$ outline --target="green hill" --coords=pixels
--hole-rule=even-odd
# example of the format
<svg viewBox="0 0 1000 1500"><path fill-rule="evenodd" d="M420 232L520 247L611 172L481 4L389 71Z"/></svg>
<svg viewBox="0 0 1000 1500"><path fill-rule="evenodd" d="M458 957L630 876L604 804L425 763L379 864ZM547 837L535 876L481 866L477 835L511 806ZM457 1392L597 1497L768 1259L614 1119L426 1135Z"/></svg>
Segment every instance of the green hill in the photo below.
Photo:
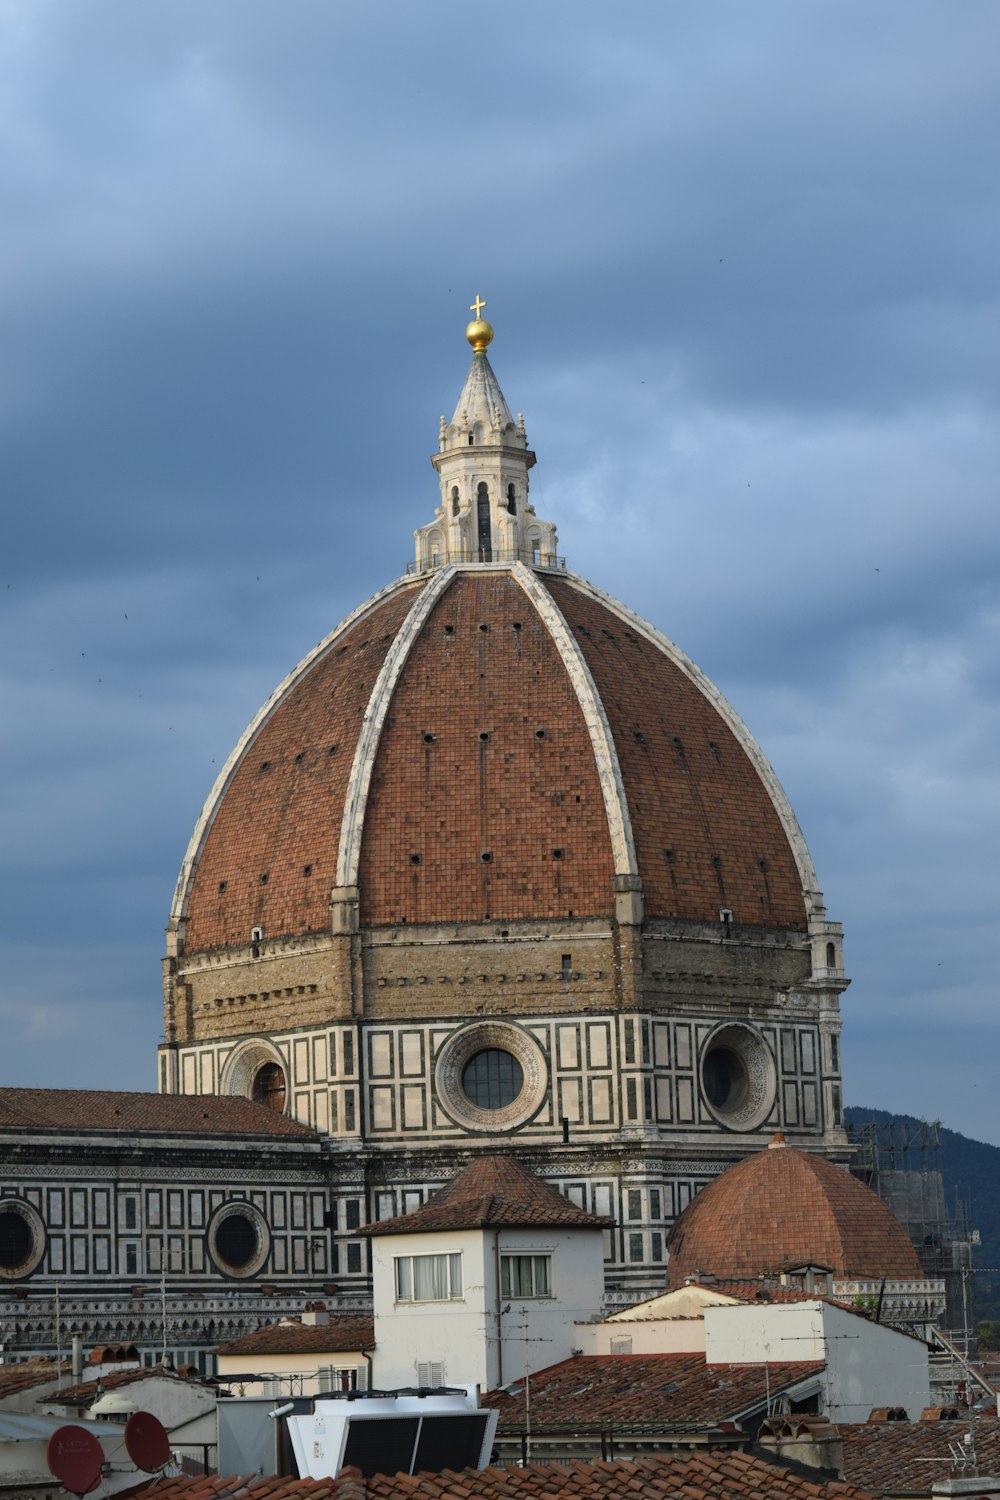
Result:
<svg viewBox="0 0 1000 1500"><path fill-rule="evenodd" d="M1000 1317L1000 1147L969 1138L957 1132L940 1127L940 1152L911 1153L908 1161L896 1160L899 1166L940 1168L943 1178L947 1214L955 1217L958 1204L964 1206L970 1227L979 1231L981 1243L973 1248L973 1265L977 1273L977 1315L979 1319ZM863 1125L873 1118L881 1127L892 1121L918 1129L922 1122L916 1117L891 1114L882 1110L853 1106L844 1110L848 1126Z"/></svg>

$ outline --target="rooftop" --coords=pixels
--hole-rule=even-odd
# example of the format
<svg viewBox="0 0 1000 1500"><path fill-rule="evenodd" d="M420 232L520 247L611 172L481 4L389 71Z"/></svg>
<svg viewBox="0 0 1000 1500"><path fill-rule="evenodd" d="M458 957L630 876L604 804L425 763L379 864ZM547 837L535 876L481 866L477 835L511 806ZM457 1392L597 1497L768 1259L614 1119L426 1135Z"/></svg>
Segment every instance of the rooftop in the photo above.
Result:
<svg viewBox="0 0 1000 1500"><path fill-rule="evenodd" d="M700 1500L869 1500L866 1493L848 1484L826 1480L815 1482L785 1467L739 1452L704 1452L618 1462L571 1463L557 1466L534 1464L504 1468L363 1478L357 1470L346 1469L335 1479L323 1480L259 1477L184 1476L156 1481L157 1500L536 1500L617 1500L626 1495L636 1500Z"/></svg>
<svg viewBox="0 0 1000 1500"><path fill-rule="evenodd" d="M0 1400L28 1391L36 1387L57 1381L61 1373L68 1376L71 1372L71 1362L65 1359L60 1367L56 1360L46 1357L40 1357L9 1364L0 1364Z"/></svg>
<svg viewBox="0 0 1000 1500"><path fill-rule="evenodd" d="M195 1366L186 1366L179 1370L157 1366L139 1366L123 1370L110 1371L98 1377L67 1386L39 1397L38 1403L52 1405L69 1405L87 1407L97 1399L100 1393L147 1381L154 1378L199 1385L206 1384Z"/></svg>
<svg viewBox="0 0 1000 1500"><path fill-rule="evenodd" d="M903 1226L884 1202L844 1168L818 1154L788 1147L779 1133L769 1145L726 1170L695 1197L675 1223L669 1242L668 1283L674 1289L690 1277L713 1273L722 1283L773 1276L784 1266L828 1266L835 1276L924 1280L924 1272Z"/></svg>
<svg viewBox="0 0 1000 1500"><path fill-rule="evenodd" d="M610 1226L614 1221L593 1215L570 1202L555 1188L541 1179L512 1156L492 1155L476 1158L418 1210L370 1225L362 1232L374 1236L393 1235L497 1226L528 1227L547 1225L555 1227L596 1229Z"/></svg>
<svg viewBox="0 0 1000 1500"><path fill-rule="evenodd" d="M99 1090L0 1088L0 1129L64 1130L76 1134L84 1130L177 1135L278 1136L316 1139L313 1131L288 1117L239 1096L181 1095Z"/></svg>
<svg viewBox="0 0 1000 1500"><path fill-rule="evenodd" d="M217 1347L216 1355L303 1354L369 1350L374 1348L374 1323L371 1315L332 1314L326 1325L304 1325L300 1322L288 1320L273 1323Z"/></svg>
<svg viewBox="0 0 1000 1500"><path fill-rule="evenodd" d="M530 1376L531 1429L536 1432L564 1430L571 1425L577 1432L606 1427L704 1430L761 1408L773 1396L818 1376L824 1367L821 1361L778 1362L742 1365L707 1364L703 1354L579 1355ZM523 1387L490 1392L483 1403L500 1409L499 1431L520 1431L525 1424Z"/></svg>
<svg viewBox="0 0 1000 1500"><path fill-rule="evenodd" d="M933 1481L954 1478L958 1471L952 1462L953 1450L959 1450L968 1431L967 1414L956 1420L924 1420L917 1422L898 1421L845 1425L836 1428L843 1446L844 1472L852 1482L877 1495L929 1493ZM995 1414L976 1414L974 1421L974 1439L979 1474L1000 1474L1000 1422Z"/></svg>

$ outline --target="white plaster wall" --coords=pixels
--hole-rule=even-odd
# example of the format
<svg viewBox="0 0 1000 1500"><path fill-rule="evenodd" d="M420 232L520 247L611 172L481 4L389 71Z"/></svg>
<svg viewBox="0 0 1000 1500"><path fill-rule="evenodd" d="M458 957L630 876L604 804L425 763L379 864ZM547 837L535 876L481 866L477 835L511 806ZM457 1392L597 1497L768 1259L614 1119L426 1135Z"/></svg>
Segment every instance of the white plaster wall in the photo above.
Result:
<svg viewBox="0 0 1000 1500"><path fill-rule="evenodd" d="M919 1420L921 1410L930 1403L928 1347L920 1340L883 1325L877 1325L836 1307L826 1305L824 1312L827 1332L829 1397L831 1404L831 1420L835 1422L865 1422L874 1406L903 1406L912 1422Z"/></svg>
<svg viewBox="0 0 1000 1500"><path fill-rule="evenodd" d="M704 1315L706 1335L706 1357L710 1363L754 1363L762 1361L826 1360L827 1350L823 1315L826 1304L817 1299L787 1304L758 1304L706 1307Z"/></svg>
<svg viewBox="0 0 1000 1500"><path fill-rule="evenodd" d="M701 1316L653 1320L613 1321L576 1325L575 1346L581 1353L589 1355L607 1355L613 1353L612 1341L630 1337L632 1343L629 1352L635 1354L704 1353L706 1345L705 1324Z"/></svg>
<svg viewBox="0 0 1000 1500"><path fill-rule="evenodd" d="M603 1237L599 1230L539 1229L479 1230L373 1238L373 1289L376 1345L373 1367L374 1383L381 1387L414 1384L419 1361L441 1361L447 1384L477 1384L489 1390L567 1358L576 1346L576 1320L599 1309L603 1291ZM394 1258L400 1255L462 1253L463 1257L463 1299L459 1301L399 1304L395 1300ZM552 1256L551 1298L499 1298L498 1256L506 1252Z"/></svg>
<svg viewBox="0 0 1000 1500"><path fill-rule="evenodd" d="M241 1382L245 1396L264 1396L264 1379L275 1378L282 1380L282 1389L292 1394L316 1395L320 1393L319 1372L321 1367L358 1370L358 1388L364 1388L367 1380L368 1361L360 1351L331 1353L271 1353L228 1355L216 1356L220 1376L237 1376L250 1372L261 1377L260 1381L246 1380Z"/></svg>
<svg viewBox="0 0 1000 1500"><path fill-rule="evenodd" d="M601 1230L536 1228L497 1231L498 1252L552 1256L551 1298L505 1299L501 1300L501 1362L492 1377L496 1385L507 1384L528 1372L542 1369L568 1358L577 1346L577 1320L599 1310L603 1294L603 1238Z"/></svg>
<svg viewBox="0 0 1000 1500"><path fill-rule="evenodd" d="M169 1377L152 1375L119 1388L137 1408L155 1415L169 1433L178 1426L208 1413L215 1414L216 1396L213 1389L199 1384ZM65 1414L67 1420L75 1420L75 1408L66 1408L58 1400L57 1391L37 1408L47 1414Z"/></svg>
<svg viewBox="0 0 1000 1500"><path fill-rule="evenodd" d="M472 1383L487 1389L496 1361L494 1282L491 1268L487 1280L486 1235L478 1230L428 1233L373 1238L372 1246L375 1347L373 1363L374 1386L386 1388L416 1384L418 1362L441 1361L446 1384ZM399 1256L461 1253L463 1257L463 1296L461 1301L413 1303L396 1303L394 1259Z"/></svg>
<svg viewBox="0 0 1000 1500"><path fill-rule="evenodd" d="M911 1420L917 1420L923 1407L929 1404L928 1350L919 1340L819 1300L789 1304L719 1306L705 1309L706 1357L710 1363L746 1363L762 1361L825 1360L827 1413L832 1422L864 1422L875 1406L904 1406Z"/></svg>

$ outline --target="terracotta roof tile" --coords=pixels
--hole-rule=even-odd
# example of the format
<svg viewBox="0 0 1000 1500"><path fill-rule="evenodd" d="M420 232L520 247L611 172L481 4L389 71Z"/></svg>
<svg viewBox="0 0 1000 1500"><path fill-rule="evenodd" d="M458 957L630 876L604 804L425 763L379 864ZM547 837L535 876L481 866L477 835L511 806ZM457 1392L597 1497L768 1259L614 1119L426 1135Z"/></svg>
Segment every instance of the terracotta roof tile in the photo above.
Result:
<svg viewBox="0 0 1000 1500"><path fill-rule="evenodd" d="M153 1377L197 1385L207 1384L199 1374L183 1374L172 1368L165 1369L161 1366L139 1366L130 1369L107 1372L99 1377L66 1387L38 1398L43 1403L87 1406L96 1399L99 1387L107 1391L146 1381Z"/></svg>
<svg viewBox="0 0 1000 1500"><path fill-rule="evenodd" d="M672 1289L701 1273L711 1273L725 1281L772 1275L778 1267L809 1264L827 1266L838 1276L925 1279L923 1270L905 1230L885 1203L869 1188L825 1157L772 1142L772 1146L738 1162L698 1193L676 1222L669 1240L668 1284Z"/></svg>
<svg viewBox="0 0 1000 1500"><path fill-rule="evenodd" d="M454 575L412 641L377 745L360 854L360 918L363 925L610 916L614 908L612 844L594 749L577 692L545 621L509 572L488 570ZM801 930L806 925L801 873L778 811L754 760L707 690L612 600L595 598L581 581L548 575L537 579L563 613L605 709L630 810L647 916L717 922L720 903L733 909L737 923ZM426 579L406 579L364 606L353 623L319 649L260 720L228 777L183 890L186 903L185 952L246 943L253 926L262 926L269 938L328 930L342 816L358 737L381 669ZM492 854L490 882L482 879L482 852Z"/></svg>
<svg viewBox="0 0 1000 1500"><path fill-rule="evenodd" d="M612 1425L618 1428L705 1429L765 1404L769 1386L773 1395L820 1373L823 1362L801 1361L750 1365L706 1364L704 1354L662 1354L654 1355L579 1355L530 1376L531 1430L552 1432L572 1426L577 1432ZM524 1425L524 1398L520 1390L490 1392L483 1403L500 1409L500 1431L520 1431Z"/></svg>
<svg viewBox="0 0 1000 1500"><path fill-rule="evenodd" d="M372 1315L332 1314L327 1325L305 1325L296 1321L285 1321L269 1324L216 1348L215 1353L219 1355L318 1353L370 1350L374 1347L374 1324Z"/></svg>
<svg viewBox="0 0 1000 1500"><path fill-rule="evenodd" d="M37 1386L56 1381L61 1373L65 1375L71 1374L71 1362L65 1359L60 1367L54 1359L39 1357L21 1362L0 1365L0 1400L32 1389Z"/></svg>
<svg viewBox="0 0 1000 1500"><path fill-rule="evenodd" d="M335 1479L320 1480L260 1477L247 1481L231 1476L180 1477L156 1481L157 1500L232 1500L245 1495L252 1500L617 1500L626 1494L644 1500L800 1500L871 1500L867 1493L849 1484L830 1480L811 1481L796 1471L753 1454L706 1451L682 1453L616 1462L576 1462L555 1466L536 1464L506 1468L362 1478L357 1470L346 1469Z"/></svg>
<svg viewBox="0 0 1000 1500"><path fill-rule="evenodd" d="M595 1216L571 1203L556 1188L545 1182L513 1157L506 1155L489 1155L475 1159L434 1195L418 1210L370 1225L360 1232L374 1236L391 1235L503 1225L510 1227L542 1225L596 1229L610 1225L612 1220Z"/></svg>
<svg viewBox="0 0 1000 1500"><path fill-rule="evenodd" d="M843 1444L844 1471L850 1481L877 1495L929 1491L933 1480L955 1478L958 1471L952 1465L952 1450L959 1447L968 1430L967 1413L958 1420L907 1422L901 1421L843 1425L836 1429ZM994 1413L977 1414L974 1419L974 1436L979 1472L983 1474L1000 1474L1000 1422Z"/></svg>
<svg viewBox="0 0 1000 1500"><path fill-rule="evenodd" d="M83 1130L180 1135L278 1136L316 1139L314 1131L287 1117L238 1096L188 1095L60 1089L0 1088L0 1128L68 1131L76 1134Z"/></svg>

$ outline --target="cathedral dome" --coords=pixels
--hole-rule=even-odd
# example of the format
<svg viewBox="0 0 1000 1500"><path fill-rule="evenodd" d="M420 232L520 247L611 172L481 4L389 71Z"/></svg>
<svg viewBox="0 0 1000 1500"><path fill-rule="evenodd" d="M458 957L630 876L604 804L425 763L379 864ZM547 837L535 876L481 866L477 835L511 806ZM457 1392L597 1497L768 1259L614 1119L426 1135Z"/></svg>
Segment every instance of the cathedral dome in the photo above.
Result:
<svg viewBox="0 0 1000 1500"><path fill-rule="evenodd" d="M844 1168L819 1155L789 1147L776 1135L770 1146L735 1164L698 1194L676 1222L669 1242L668 1287L677 1288L688 1278L707 1274L724 1281L754 1279L797 1266L821 1266L844 1278L878 1278L921 1279L925 1276L905 1229L884 1201Z"/></svg>
<svg viewBox="0 0 1000 1500"><path fill-rule="evenodd" d="M310 654L275 692L244 735L208 800L184 865L174 910L188 951L246 944L256 928L270 939L329 929L331 889L357 889L362 925L573 919L612 915L621 894L641 891L645 917L719 924L721 911L735 924L803 930L814 877L794 816L756 743L714 687L678 649L623 606L560 567L538 570L516 562L444 566L426 577L406 577L363 605Z"/></svg>
<svg viewBox="0 0 1000 1500"><path fill-rule="evenodd" d="M471 364L431 459L439 488L431 519L414 531L415 558L405 574L356 609L279 684L234 748L199 817L180 872L167 931L160 1083L163 1092L240 1094L315 1129L336 1161L339 1207L310 1221L337 1226L330 1266L356 1288L366 1276L360 1226L414 1212L462 1160L516 1138L525 1161L578 1207L616 1223L605 1244L610 1285L635 1299L663 1285L665 1233L698 1184L778 1129L833 1156L843 1156L839 994L845 989L841 924L828 919L806 844L777 778L748 730L700 668L655 628L565 565L554 522L538 515L528 493L534 459L521 412L512 413L488 358L483 298L475 298Z"/></svg>
<svg viewBox="0 0 1000 1500"><path fill-rule="evenodd" d="M657 919L803 933L823 911L811 860L791 808L758 745L716 688L676 646L622 605L565 568L552 522L541 520L528 500L528 474L534 462L520 414L515 422L487 357L483 299L477 297L468 331L475 353L450 424L442 416L435 465L442 492L434 522L418 530L413 570L357 609L299 664L252 721L216 783L189 844L170 919L180 952L205 951L324 932L351 906L350 926L614 919L634 924Z"/></svg>

